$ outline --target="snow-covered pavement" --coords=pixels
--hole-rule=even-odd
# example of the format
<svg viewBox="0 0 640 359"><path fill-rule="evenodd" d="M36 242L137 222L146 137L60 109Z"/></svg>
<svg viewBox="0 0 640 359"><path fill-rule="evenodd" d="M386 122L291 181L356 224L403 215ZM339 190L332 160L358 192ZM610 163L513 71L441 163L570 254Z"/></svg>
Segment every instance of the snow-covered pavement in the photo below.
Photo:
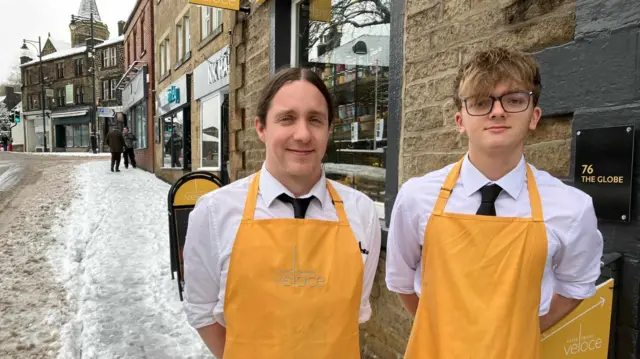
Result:
<svg viewBox="0 0 640 359"><path fill-rule="evenodd" d="M59 223L53 227L54 244L49 254L57 278L67 290L67 301L71 308L60 335L61 349L57 359L166 358L212 358L196 331L188 326L179 297L175 280L171 280L167 210L167 194L170 186L149 173L140 170L124 169L123 165L120 173L110 173L108 161L93 161L76 165L74 179L78 194L69 207L58 214Z"/></svg>

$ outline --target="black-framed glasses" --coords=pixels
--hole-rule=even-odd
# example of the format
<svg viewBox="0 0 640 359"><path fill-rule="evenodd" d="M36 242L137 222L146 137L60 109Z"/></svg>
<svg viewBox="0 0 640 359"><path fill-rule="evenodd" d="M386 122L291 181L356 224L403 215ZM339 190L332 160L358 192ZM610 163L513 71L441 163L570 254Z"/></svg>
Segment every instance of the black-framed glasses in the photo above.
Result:
<svg viewBox="0 0 640 359"><path fill-rule="evenodd" d="M470 97L463 100L466 109L470 116L481 116L488 115L493 109L494 104L497 99L499 101L504 111L508 113L517 113L522 112L528 109L530 104L533 93L532 91L519 91L515 92L509 93L496 97L491 96L481 98L475 97Z"/></svg>

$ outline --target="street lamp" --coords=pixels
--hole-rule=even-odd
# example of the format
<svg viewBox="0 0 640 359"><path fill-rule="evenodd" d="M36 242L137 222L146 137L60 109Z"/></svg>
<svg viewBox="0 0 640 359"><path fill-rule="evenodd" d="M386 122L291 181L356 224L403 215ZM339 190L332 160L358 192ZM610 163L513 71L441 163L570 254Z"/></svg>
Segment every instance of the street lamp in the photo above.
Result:
<svg viewBox="0 0 640 359"><path fill-rule="evenodd" d="M47 130L46 126L45 109L45 93L44 82L43 69L42 54L41 37L39 36L37 41L38 47L36 50L38 51L39 63L40 82L41 88L41 102L42 110L43 132L43 145L44 147L43 152L47 152L47 141L46 136ZM27 44L31 45L35 48L36 41L23 39L23 44L21 48L23 52L28 50Z"/></svg>
<svg viewBox="0 0 640 359"><path fill-rule="evenodd" d="M86 43L88 55L91 59L91 63L92 89L92 96L91 113L92 129L91 142L93 154L97 154L96 117L96 108L97 104L96 103L95 74L96 72L94 48L95 44L94 39L94 18L93 11L90 11L90 17L86 17L74 15L71 15L71 24L82 21L90 21L90 43L87 39Z"/></svg>

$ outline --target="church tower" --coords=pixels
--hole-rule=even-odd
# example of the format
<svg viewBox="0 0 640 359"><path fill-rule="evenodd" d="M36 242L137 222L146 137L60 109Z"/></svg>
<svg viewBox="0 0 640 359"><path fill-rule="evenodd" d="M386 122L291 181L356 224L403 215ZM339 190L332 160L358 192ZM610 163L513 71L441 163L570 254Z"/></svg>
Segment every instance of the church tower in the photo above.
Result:
<svg viewBox="0 0 640 359"><path fill-rule="evenodd" d="M73 47L85 46L90 38L91 30L90 16L93 14L94 25L93 23L95 44L97 44L109 39L110 33L106 24L102 23L98 9L95 0L81 0L80 6L77 15L78 16L83 18L82 20L78 20L70 22L71 43Z"/></svg>

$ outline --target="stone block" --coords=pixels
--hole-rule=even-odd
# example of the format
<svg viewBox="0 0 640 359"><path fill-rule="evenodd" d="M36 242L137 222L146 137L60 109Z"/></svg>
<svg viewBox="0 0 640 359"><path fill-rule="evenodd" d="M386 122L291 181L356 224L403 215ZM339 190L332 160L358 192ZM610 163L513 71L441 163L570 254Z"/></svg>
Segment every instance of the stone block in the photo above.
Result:
<svg viewBox="0 0 640 359"><path fill-rule="evenodd" d="M444 126L455 126L455 116L459 109L456 106L453 100L448 100L442 105L443 117L444 120L443 123Z"/></svg>
<svg viewBox="0 0 640 359"><path fill-rule="evenodd" d="M570 140L572 137L572 118L571 114L566 116L548 117L543 117L539 122L535 131L530 132L526 143L527 145L556 140Z"/></svg>
<svg viewBox="0 0 640 359"><path fill-rule="evenodd" d="M435 27L442 20L443 10L443 6L442 2L436 2L431 4L431 6L422 8L420 11L407 15L405 28L408 35L416 35L418 31L423 31Z"/></svg>
<svg viewBox="0 0 640 359"><path fill-rule="evenodd" d="M552 15L507 27L494 38L493 46L513 47L528 52L532 52L539 51L548 47L565 44L573 39L575 24L575 13L567 12Z"/></svg>
<svg viewBox="0 0 640 359"><path fill-rule="evenodd" d="M447 127L437 130L435 130L424 133L412 134L403 134L402 143L402 153L407 154L421 152L447 152L455 150L465 149L466 139L455 127Z"/></svg>
<svg viewBox="0 0 640 359"><path fill-rule="evenodd" d="M446 100L451 99L454 94L454 83L456 75L455 71L445 73L444 77L440 77L429 82L430 102L438 102Z"/></svg>
<svg viewBox="0 0 640 359"><path fill-rule="evenodd" d="M412 83L448 70L457 69L460 63L460 54L461 48L457 47L451 48L438 52L433 52L429 50L428 43L418 43L422 46L417 46L412 49L415 53L407 53L405 58L406 60L405 66L406 70L405 81L408 83Z"/></svg>
<svg viewBox="0 0 640 359"><path fill-rule="evenodd" d="M425 105L431 103L429 96L428 83L420 83L407 86L404 92L404 107L405 111L409 111Z"/></svg>
<svg viewBox="0 0 640 359"><path fill-rule="evenodd" d="M420 133L437 128L442 127L443 123L442 110L440 106L432 106L425 108L408 112L407 112L402 122L403 126L403 134L414 133Z"/></svg>
<svg viewBox="0 0 640 359"><path fill-rule="evenodd" d="M429 172L440 169L459 160L467 151L455 151L457 152L444 153L440 152L420 154L421 155L410 155L412 154L403 155L401 165L401 172L399 175L399 182L401 186L406 180L412 177L421 176Z"/></svg>
<svg viewBox="0 0 640 359"><path fill-rule="evenodd" d="M544 0L542 1L510 1L512 2L502 8L504 18L506 24L513 24L522 22L557 11L567 11L575 13L576 4L575 0Z"/></svg>
<svg viewBox="0 0 640 359"><path fill-rule="evenodd" d="M539 143L526 146L524 151L526 159L538 169L549 172L553 176L560 178L568 178L570 175L571 138L566 140L556 140Z"/></svg>
<svg viewBox="0 0 640 359"><path fill-rule="evenodd" d="M442 20L444 21L453 20L467 15L474 10L472 4L472 0L448 0L443 2L443 11Z"/></svg>
<svg viewBox="0 0 640 359"><path fill-rule="evenodd" d="M441 0L406 0L406 4L405 13L408 15L412 15L432 7Z"/></svg>

